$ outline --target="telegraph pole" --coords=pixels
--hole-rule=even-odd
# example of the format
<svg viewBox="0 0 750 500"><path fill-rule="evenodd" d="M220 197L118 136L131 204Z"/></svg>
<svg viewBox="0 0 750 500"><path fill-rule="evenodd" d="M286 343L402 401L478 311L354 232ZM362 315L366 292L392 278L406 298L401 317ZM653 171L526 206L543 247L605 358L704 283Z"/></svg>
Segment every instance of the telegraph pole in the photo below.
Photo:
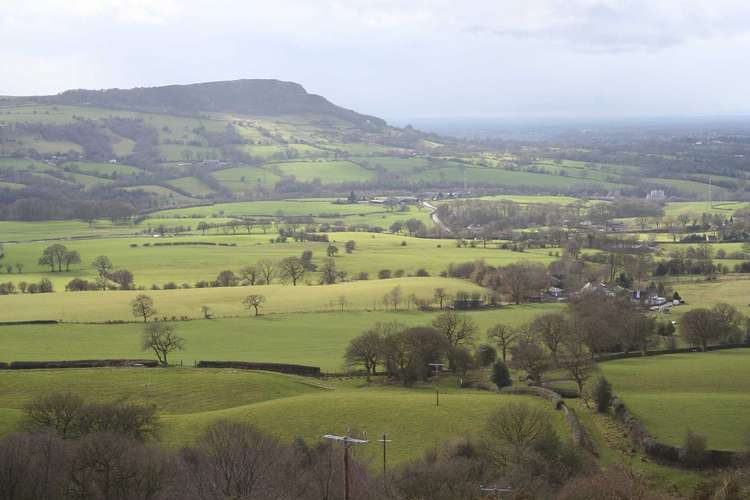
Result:
<svg viewBox="0 0 750 500"><path fill-rule="evenodd" d="M366 440L357 439L347 436L342 436L328 434L321 436L324 439L341 442L344 444L344 496L345 500L351 500L350 468L350 464L349 447L352 445L363 445L369 442Z"/></svg>
<svg viewBox="0 0 750 500"><path fill-rule="evenodd" d="M436 377L435 390L436 388L436 407L439 407L439 390L440 374L444 366L444 363L430 363L429 366L431 366L433 370L433 373Z"/></svg>
<svg viewBox="0 0 750 500"><path fill-rule="evenodd" d="M387 434L383 432L382 438L378 441L382 443L383 451L383 476L384 488L387 492L387 443L392 441L387 438Z"/></svg>

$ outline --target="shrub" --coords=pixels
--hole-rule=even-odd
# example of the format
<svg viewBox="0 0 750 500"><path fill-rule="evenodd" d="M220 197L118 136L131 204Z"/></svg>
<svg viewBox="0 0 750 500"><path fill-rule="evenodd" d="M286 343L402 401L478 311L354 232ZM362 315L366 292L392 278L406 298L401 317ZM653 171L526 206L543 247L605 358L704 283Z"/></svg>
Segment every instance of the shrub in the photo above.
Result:
<svg viewBox="0 0 750 500"><path fill-rule="evenodd" d="M605 377L599 377L596 382L594 387L593 396L597 409L601 413L606 413L611 406L613 397L611 385Z"/></svg>
<svg viewBox="0 0 750 500"><path fill-rule="evenodd" d="M680 449L679 456L681 462L689 466L695 467L701 465L705 458L707 443L706 437L688 430L685 439L683 447Z"/></svg>
<svg viewBox="0 0 750 500"><path fill-rule="evenodd" d="M399 278L403 277L405 275L405 271L403 269L399 269L395 271L393 275L394 277Z"/></svg>
<svg viewBox="0 0 750 500"><path fill-rule="evenodd" d="M365 272L361 272L356 275L356 279L359 280L368 280L369 278L369 273Z"/></svg>
<svg viewBox="0 0 750 500"><path fill-rule="evenodd" d="M381 279L387 279L391 278L391 270L389 269L381 269L378 273L378 278Z"/></svg>
<svg viewBox="0 0 750 500"><path fill-rule="evenodd" d="M497 352L495 348L489 345L483 344L478 347L476 358L480 366L485 367L490 365L496 361L497 357Z"/></svg>
<svg viewBox="0 0 750 500"><path fill-rule="evenodd" d="M98 288L96 283L92 282L79 278L74 278L65 287L66 291L82 291L95 290Z"/></svg>
<svg viewBox="0 0 750 500"><path fill-rule="evenodd" d="M512 381L509 370L506 364L502 360L498 360L493 364L492 371L491 380L500 389L504 387L508 387L512 385Z"/></svg>
<svg viewBox="0 0 750 500"><path fill-rule="evenodd" d="M406 241L402 241L400 245L401 246L407 246L407 242Z"/></svg>
<svg viewBox="0 0 750 500"><path fill-rule="evenodd" d="M125 402L95 403L87 402L78 395L71 393L53 393L33 401L25 406L24 411L26 415L25 426L32 431L52 431L63 438L74 438L97 432L113 432L141 441L156 434L158 423L158 417L155 406L144 406Z"/></svg>
<svg viewBox="0 0 750 500"><path fill-rule="evenodd" d="M176 289L178 288L176 283L174 282L168 282L163 285L163 289L166 290L171 290Z"/></svg>

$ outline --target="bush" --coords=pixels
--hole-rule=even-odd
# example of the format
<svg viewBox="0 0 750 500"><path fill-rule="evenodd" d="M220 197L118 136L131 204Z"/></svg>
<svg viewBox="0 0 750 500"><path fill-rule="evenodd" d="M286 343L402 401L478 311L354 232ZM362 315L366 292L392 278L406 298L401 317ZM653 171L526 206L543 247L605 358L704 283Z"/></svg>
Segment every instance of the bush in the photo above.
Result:
<svg viewBox="0 0 750 500"><path fill-rule="evenodd" d="M144 406L125 402L97 403L86 402L82 397L72 393L52 393L29 403L24 408L26 418L24 423L28 429L34 432L52 431L64 439L81 437L88 434L100 432L113 432L141 441L154 436L158 426L158 417L155 406Z"/></svg>
<svg viewBox="0 0 750 500"><path fill-rule="evenodd" d="M174 282L168 282L163 285L163 289L166 290L173 290L178 288L176 283Z"/></svg>
<svg viewBox="0 0 750 500"><path fill-rule="evenodd" d="M389 269L381 269L378 273L378 278L381 279L387 279L391 278L391 270Z"/></svg>
<svg viewBox="0 0 750 500"><path fill-rule="evenodd" d="M500 390L504 387L508 387L512 385L512 381L510 373L508 368L506 364L501 360L497 360L493 365L492 370L491 380Z"/></svg>
<svg viewBox="0 0 750 500"><path fill-rule="evenodd" d="M430 276L429 272L425 269L423 268L421 268L417 270L415 276L420 277L428 277Z"/></svg>
<svg viewBox="0 0 750 500"><path fill-rule="evenodd" d="M495 348L489 345L483 344L478 348L476 357L477 361L481 367L486 367L490 365L496 361L497 357L497 352Z"/></svg>
<svg viewBox="0 0 750 500"><path fill-rule="evenodd" d="M611 385L605 377L599 377L596 382L594 387L593 396L598 412L602 413L606 413L611 406L613 397Z"/></svg>
<svg viewBox="0 0 750 500"><path fill-rule="evenodd" d="M706 437L688 430L685 439L684 444L679 453L679 458L681 462L689 466L694 467L700 466L703 462L706 456L707 442Z"/></svg>

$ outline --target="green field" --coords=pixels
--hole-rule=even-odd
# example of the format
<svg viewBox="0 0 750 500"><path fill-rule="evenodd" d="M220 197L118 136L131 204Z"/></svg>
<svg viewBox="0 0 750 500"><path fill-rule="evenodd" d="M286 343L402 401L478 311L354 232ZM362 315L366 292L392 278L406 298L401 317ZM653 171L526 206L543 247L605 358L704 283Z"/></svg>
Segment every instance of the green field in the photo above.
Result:
<svg viewBox="0 0 750 500"><path fill-rule="evenodd" d="M91 224L73 220L24 222L16 221L0 221L0 242L17 241L43 240L59 238L92 237L133 234L139 231L136 226L126 225L114 225L110 221L98 220Z"/></svg>
<svg viewBox="0 0 750 500"><path fill-rule="evenodd" d="M60 290L74 277L93 279L97 273L89 264L99 255L107 255L117 268L127 268L134 273L136 284L148 288L155 284L170 282L194 284L197 280L214 280L221 270L230 269L238 272L241 267L266 259L277 261L290 256L299 256L306 248L313 251L313 261L320 265L326 256L327 243L293 242L273 244L269 242L270 236L255 233L247 236L240 227L236 236L198 235L176 239L160 239L149 237L115 238L64 242L67 247L80 253L83 264L72 266L70 272L50 273L48 267L38 265L38 258L50 242L8 244L5 249L6 253L5 263L24 263L24 274L6 275L7 281L37 281L43 276L51 279ZM499 249L491 243L487 248L459 248L450 240L411 238L399 234L330 233L330 240L340 248L335 260L337 269L347 271L351 279L361 272L367 272L373 280L380 269L402 270L407 274L413 274L422 267L434 276L446 270L449 264L484 259L488 264L498 266L521 260L531 260L546 263L555 259L549 255L550 249L532 250L522 253ZM168 241L188 241L236 244L236 246L183 245L179 246L153 246ZM350 254L345 253L343 247L347 240L356 241L356 249ZM319 273L311 273L302 281L316 284L319 280ZM196 221L175 221L195 227Z"/></svg>
<svg viewBox="0 0 750 500"><path fill-rule="evenodd" d="M65 292L41 294L14 294L0 297L3 306L0 312L0 321L29 320L56 320L72 322L96 322L132 320L129 303L137 294L146 293L154 299L162 316L202 318L201 305L208 305L217 317L245 315L249 313L241 303L248 294L262 294L267 298L262 311L267 314L279 313L339 310L339 297L346 297L345 309L352 310L383 309L382 297L395 287L400 286L405 300L411 293L420 298L432 298L435 288L442 287L451 295L458 291L481 292L486 291L468 281L446 278L398 278L394 279L349 282L332 285L307 286L301 285L294 287L289 285L249 286L180 289L174 290ZM405 303L400 307L407 308Z"/></svg>
<svg viewBox="0 0 750 500"><path fill-rule="evenodd" d="M307 182L317 179L326 184L367 181L373 178L372 173L349 161L335 160L319 160L315 161L293 162L272 164L273 168L277 168L287 176L293 176L298 180Z"/></svg>
<svg viewBox="0 0 750 500"><path fill-rule="evenodd" d="M188 321L174 323L180 335L186 339L186 349L173 354L172 360L190 365L197 360L230 360L293 363L319 366L327 372L343 371L343 354L348 341L380 321L396 321L409 325L427 325L439 312L424 313L412 311L386 312L381 310L376 312L358 311L269 315L224 319ZM64 323L53 325L30 325L0 326L0 361L29 360L112 358L139 358L153 356L140 350L140 337L143 324L83 324ZM529 321L539 313L560 309L559 304L515 306L470 313L481 329L479 341L483 341L486 328L498 322L516 325Z"/></svg>
<svg viewBox="0 0 750 500"><path fill-rule="evenodd" d="M529 405L547 409L560 431L565 433L560 412L554 412L546 402L531 397L503 396L485 392L459 391L450 387L450 380L444 384L440 408L434 407L434 392L429 388L366 387L358 380L335 384L277 374L228 370L190 369L122 369L19 371L0 373L0 433L14 430L23 416L23 405L36 397L55 391L73 391L93 400L124 399L130 401L156 404L160 411L162 426L160 437L167 445L175 447L191 443L205 427L218 420L236 420L249 423L288 442L298 436L313 444L325 433L345 433L349 429L365 432L373 439L385 432L391 440L389 462L394 465L418 458L425 452L451 439L474 435L481 431L490 413L501 406L520 399ZM358 452L362 458L369 460L380 457L380 447L374 442Z"/></svg>
<svg viewBox="0 0 750 500"><path fill-rule="evenodd" d="M212 173L213 177L217 179L221 184L234 192L249 191L253 191L257 189L259 185L265 188L272 188L281 177L267 169L249 166L243 166L220 170Z"/></svg>
<svg viewBox="0 0 750 500"><path fill-rule="evenodd" d="M690 430L707 436L709 448L738 450L745 449L750 425L747 416L750 411L750 396L746 383L750 378L750 348L704 353L679 354L613 361L600 364L602 371L612 384L615 392L644 423L657 439L675 445L682 445L686 432Z"/></svg>

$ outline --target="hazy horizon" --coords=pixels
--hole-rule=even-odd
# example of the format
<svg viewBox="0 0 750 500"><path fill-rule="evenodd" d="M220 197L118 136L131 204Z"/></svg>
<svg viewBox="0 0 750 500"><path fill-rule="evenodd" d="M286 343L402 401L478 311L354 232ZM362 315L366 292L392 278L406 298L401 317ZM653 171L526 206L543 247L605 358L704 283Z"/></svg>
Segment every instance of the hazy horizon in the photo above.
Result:
<svg viewBox="0 0 750 500"><path fill-rule="evenodd" d="M447 118L572 118L732 116L750 114L746 86L750 71L745 58L750 49L750 5L734 0L710 3L694 1L543 0L538 2L445 1L380 2L279 0L272 5L262 2L145 0L86 0L73 3L56 0L30 2L8 0L0 16L0 56L5 62L0 95L53 94L71 88L123 88L250 78L271 78L295 82L341 106L399 122L410 117Z"/></svg>

